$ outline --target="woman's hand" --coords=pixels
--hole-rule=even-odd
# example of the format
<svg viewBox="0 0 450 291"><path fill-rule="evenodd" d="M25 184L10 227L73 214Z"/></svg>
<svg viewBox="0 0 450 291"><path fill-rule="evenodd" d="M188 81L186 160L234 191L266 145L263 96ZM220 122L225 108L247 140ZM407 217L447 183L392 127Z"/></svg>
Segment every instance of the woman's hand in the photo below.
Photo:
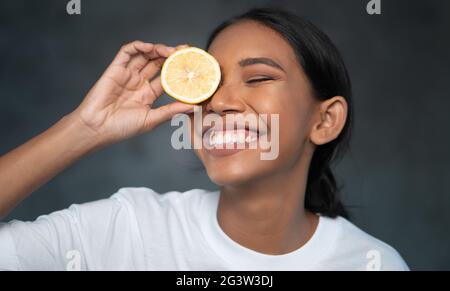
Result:
<svg viewBox="0 0 450 291"><path fill-rule="evenodd" d="M119 141L150 130L161 123L169 119L175 114L190 111L194 106L179 102L175 102L156 108L151 108L154 101L161 95L163 91L158 74L165 60L176 49L160 44L154 44L135 41L122 47L113 61L93 87L80 105L71 115L75 118L79 119L94 136L99 144L107 144Z"/></svg>
<svg viewBox="0 0 450 291"><path fill-rule="evenodd" d="M194 106L176 102L156 108L151 108L153 103L163 92L159 78L156 77L164 61L175 49L160 44L156 45L137 41L122 47L112 63L90 91L77 109L71 113L65 116L51 127L10 152L0 157L0 219L10 211L24 198L53 177L79 159L103 146L132 136L150 130L177 113L186 112Z"/></svg>

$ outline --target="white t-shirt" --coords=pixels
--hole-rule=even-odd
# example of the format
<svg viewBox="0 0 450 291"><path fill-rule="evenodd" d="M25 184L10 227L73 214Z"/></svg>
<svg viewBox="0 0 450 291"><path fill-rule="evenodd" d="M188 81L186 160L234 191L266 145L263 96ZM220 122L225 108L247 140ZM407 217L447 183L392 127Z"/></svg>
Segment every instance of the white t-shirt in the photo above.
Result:
<svg viewBox="0 0 450 291"><path fill-rule="evenodd" d="M241 246L226 235L218 225L216 214L220 193L196 189L185 192L171 192L159 194L148 188L122 188L110 198L79 205L72 205L70 208L40 217L35 222L26 222L16 221L0 224L0 270L148 270L368 270L408 270L407 266L400 256L393 248L362 231L342 217L334 219L321 216L316 230L311 239L302 247L290 253L282 255L266 255Z"/></svg>

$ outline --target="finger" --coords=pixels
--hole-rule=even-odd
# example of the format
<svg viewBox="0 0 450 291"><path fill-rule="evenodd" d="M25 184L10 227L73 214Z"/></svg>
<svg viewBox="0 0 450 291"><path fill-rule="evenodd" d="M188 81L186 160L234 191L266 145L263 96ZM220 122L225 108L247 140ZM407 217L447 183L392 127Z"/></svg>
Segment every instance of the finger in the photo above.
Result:
<svg viewBox="0 0 450 291"><path fill-rule="evenodd" d="M140 53L133 55L127 67L131 69L141 70L149 63L156 59L165 58L175 51L175 48L171 47L161 44L156 44L145 43L141 44L137 44L136 47Z"/></svg>
<svg viewBox="0 0 450 291"><path fill-rule="evenodd" d="M154 45L149 43L145 43L141 41L136 41L123 45L117 54L112 63L114 65L126 66L129 63L133 56L139 53L146 53L150 52L154 49Z"/></svg>
<svg viewBox="0 0 450 291"><path fill-rule="evenodd" d="M147 104L152 104L158 97L162 95L163 92L163 88L161 84L161 79L159 75L158 77L150 81L149 82L149 91L147 95L146 96L146 100L145 100Z"/></svg>
<svg viewBox="0 0 450 291"><path fill-rule="evenodd" d="M139 42L136 46L138 53L131 56L131 59L127 65L127 68L139 71L143 69L147 64L151 62L155 59L161 58L160 54L161 55L170 55L170 53L176 49L174 48L159 44L154 45L149 43L145 43L141 44Z"/></svg>
<svg viewBox="0 0 450 291"><path fill-rule="evenodd" d="M175 48L161 44L155 44L152 49L151 51L146 52L146 54L149 58L150 59L154 59L162 57L168 58L175 50Z"/></svg>
<svg viewBox="0 0 450 291"><path fill-rule="evenodd" d="M175 48L160 44L145 43L141 41L135 41L130 43L123 46L122 47L114 59L112 64L117 65L126 66L131 63L134 64L139 64L143 66L151 59L157 58L162 56L167 58L175 49ZM135 59L132 57L138 57Z"/></svg>
<svg viewBox="0 0 450 291"><path fill-rule="evenodd" d="M140 73L144 79L150 79L154 77L161 69L166 59L167 58L161 57L156 59L155 59L148 62L142 69Z"/></svg>
<svg viewBox="0 0 450 291"><path fill-rule="evenodd" d="M145 130L149 130L168 120L178 113L186 113L194 109L194 105L184 103L176 101L159 107L155 109L151 109L145 122L144 126Z"/></svg>
<svg viewBox="0 0 450 291"><path fill-rule="evenodd" d="M178 50L189 47L189 45L187 44L182 44L184 45L179 45L175 47L175 50Z"/></svg>
<svg viewBox="0 0 450 291"><path fill-rule="evenodd" d="M139 54L133 55L127 67L133 70L141 70L145 67L150 64L150 67L155 67L151 64L154 60L158 60L156 64L156 68L162 68L161 58L167 58L171 53L175 51L175 48L167 46L161 44L157 44L152 46L152 48L148 47L144 47L143 46L141 50L138 44L137 48L142 52ZM152 74L149 74L153 76L155 74L153 69Z"/></svg>
<svg viewBox="0 0 450 291"><path fill-rule="evenodd" d="M139 53L132 56L131 59L127 65L126 65L128 69L140 71L142 68L146 66L150 59L146 54L142 53Z"/></svg>
<svg viewBox="0 0 450 291"><path fill-rule="evenodd" d="M166 59L166 57L160 57L150 61L142 68L141 73L144 79L150 79L154 77L161 69ZM189 45L185 44L183 45L178 45L178 46L174 48L170 48L170 51L174 51L185 48L189 47Z"/></svg>
<svg viewBox="0 0 450 291"><path fill-rule="evenodd" d="M143 78L146 79L150 79L156 76L156 75L161 69L165 62L167 58L165 57L159 57L159 58L151 60L142 68L141 73ZM185 44L181 44L183 45L178 45L177 47L169 49L173 52L185 48L189 47L189 45Z"/></svg>

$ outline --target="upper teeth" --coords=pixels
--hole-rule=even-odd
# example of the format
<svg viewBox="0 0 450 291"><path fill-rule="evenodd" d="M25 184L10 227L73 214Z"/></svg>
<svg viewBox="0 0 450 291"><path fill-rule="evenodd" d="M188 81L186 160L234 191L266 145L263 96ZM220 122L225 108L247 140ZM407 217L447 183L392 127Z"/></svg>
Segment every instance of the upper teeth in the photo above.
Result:
<svg viewBox="0 0 450 291"><path fill-rule="evenodd" d="M256 134L251 134L247 136L244 135L246 135L246 131L245 130L223 131L214 131L214 130L210 133L209 138L209 143L210 145L214 145L228 143L249 143L255 141L257 138Z"/></svg>

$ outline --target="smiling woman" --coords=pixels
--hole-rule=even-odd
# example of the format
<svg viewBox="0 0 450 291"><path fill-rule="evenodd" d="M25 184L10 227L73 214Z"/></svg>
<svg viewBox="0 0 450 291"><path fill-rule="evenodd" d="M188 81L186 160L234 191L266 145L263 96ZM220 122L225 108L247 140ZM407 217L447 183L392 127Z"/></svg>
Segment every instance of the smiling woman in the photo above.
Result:
<svg viewBox="0 0 450 291"><path fill-rule="evenodd" d="M44 216L33 222L14 221L0 226L0 269L66 269L66 253L75 250L80 253L80 270L112 269L183 270L408 270L407 266L399 254L391 247L359 229L345 218L348 214L339 198L330 164L342 155L348 143L353 116L350 79L341 56L328 37L311 23L288 12L272 9L255 9L225 22L213 31L207 43L207 49L221 67L221 82L211 98L200 103L204 119L212 115L222 121L220 126L205 126L198 130L191 130L190 134L207 143L208 147L194 147L210 178L219 188L216 192L194 189L182 193L176 191L160 194L148 188L122 188L109 199L78 205ZM76 160L104 146L147 131L178 113L192 111L192 106L178 102L152 109L152 104L162 93L161 82L157 76L165 59L174 52L175 48L136 41L124 46L78 108L47 131L0 158L0 213L5 214L24 197ZM268 136L278 139L279 153L275 159L261 160L262 147L259 142ZM236 119L230 124L229 117L238 115L259 120L262 115L278 116L280 120L250 125ZM236 150L237 143L257 145ZM222 144L231 144L232 148L218 149Z"/></svg>
<svg viewBox="0 0 450 291"><path fill-rule="evenodd" d="M305 207L313 212L318 212L331 217L341 216L348 217L347 212L338 198L336 183L329 164L342 155L349 143L351 126L353 118L350 80L345 66L339 53L327 36L310 23L293 15L287 13L256 10L232 19L218 26L208 40L207 45L213 53L218 50L226 51L226 56L221 57L229 62L240 57L235 56L252 54L265 56L263 57L242 58L238 63L242 70L236 72L241 74L247 84L256 82L255 86L267 86L252 94L262 95L260 90L265 90L262 97L252 97L248 105L255 104L252 108L259 108L265 106L262 112L277 113L282 117L281 145L300 145L302 154L292 152L284 154L286 158L299 156L310 161L305 198ZM322 120L314 126L309 123L312 118L336 118L327 124ZM243 39L235 46L231 45L238 34ZM244 74L260 76L259 78L249 78ZM308 152L314 152L313 157L308 157ZM280 164L286 164L281 157ZM328 99L327 103L317 102ZM309 114L316 116L309 118ZM301 171L308 172L308 168ZM302 177L300 173L295 177ZM306 117L310 120L301 120ZM280 173L279 169L273 169Z"/></svg>

